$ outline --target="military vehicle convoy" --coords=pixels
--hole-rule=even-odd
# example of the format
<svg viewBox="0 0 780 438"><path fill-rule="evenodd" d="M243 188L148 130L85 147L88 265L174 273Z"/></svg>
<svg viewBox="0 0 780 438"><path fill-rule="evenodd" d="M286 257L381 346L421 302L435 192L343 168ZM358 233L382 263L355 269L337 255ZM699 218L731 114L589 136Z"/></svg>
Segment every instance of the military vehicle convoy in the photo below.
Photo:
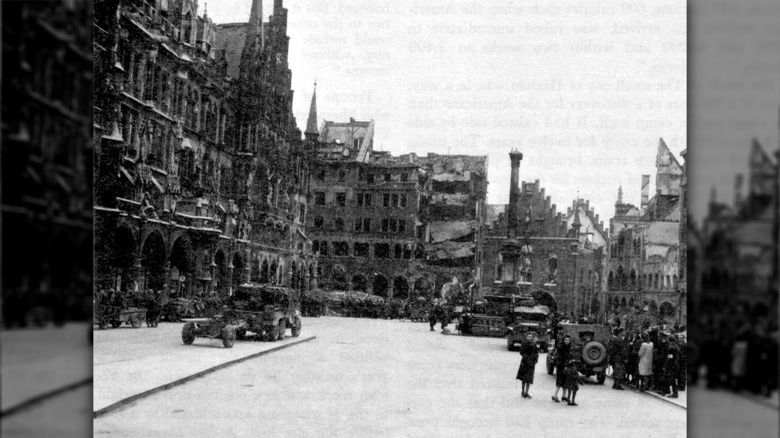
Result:
<svg viewBox="0 0 780 438"><path fill-rule="evenodd" d="M484 300L475 300L471 306L456 307L455 311L458 316L458 324L456 328L464 335L495 337L507 337L507 350L514 351L525 339L525 334L530 331L534 334L535 341L540 349L546 351L550 343L549 335L551 310L548 306L542 305L530 294L491 294L484 296Z"/></svg>
<svg viewBox="0 0 780 438"><path fill-rule="evenodd" d="M210 318L194 318L184 319L185 324L182 330L182 339L185 344L192 344L196 337L203 337L213 339L221 339L225 348L231 348L236 340L247 340L247 332L255 333L255 338L271 342L283 339L289 326L293 337L298 337L302 329L301 311L296 291L285 287L265 285L241 285L221 311Z"/></svg>

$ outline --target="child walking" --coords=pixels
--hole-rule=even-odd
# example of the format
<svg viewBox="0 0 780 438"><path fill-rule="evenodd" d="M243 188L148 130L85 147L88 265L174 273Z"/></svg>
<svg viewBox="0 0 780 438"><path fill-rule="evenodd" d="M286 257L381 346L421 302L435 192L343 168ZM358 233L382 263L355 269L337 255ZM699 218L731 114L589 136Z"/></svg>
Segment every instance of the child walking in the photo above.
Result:
<svg viewBox="0 0 780 438"><path fill-rule="evenodd" d="M571 360L568 364L564 371L565 375L564 394L564 400L567 400L569 406L578 406L575 401L576 394L578 390L579 374L576 365L576 360Z"/></svg>

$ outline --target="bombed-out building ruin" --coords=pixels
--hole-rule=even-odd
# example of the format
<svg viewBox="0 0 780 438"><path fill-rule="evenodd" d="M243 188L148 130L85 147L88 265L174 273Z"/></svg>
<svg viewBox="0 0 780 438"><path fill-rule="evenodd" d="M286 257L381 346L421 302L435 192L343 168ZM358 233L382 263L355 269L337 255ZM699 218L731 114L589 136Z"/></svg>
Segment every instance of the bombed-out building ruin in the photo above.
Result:
<svg viewBox="0 0 780 438"><path fill-rule="evenodd" d="M220 27L204 12L199 16L195 0L132 1L98 2L95 6L95 79L94 135L96 151L95 287L102 289L133 290L162 290L167 294L191 295L213 292L226 296L241 284L271 283L305 290L314 273L304 231L307 203L308 168L300 132L292 113L291 73L288 67L287 11L280 0L275 0L269 22L263 22L262 0L253 0L248 22Z"/></svg>
<svg viewBox="0 0 780 438"><path fill-rule="evenodd" d="M619 188L614 217L610 219L610 230L607 283L607 310L620 311L637 307L648 311L671 323L686 320L686 298L684 290L680 288L680 248L687 243L681 240L682 197L684 169L671 152L665 142L660 139L656 157L656 193L651 198L649 191L650 175L641 175L641 197L639 207L624 201L622 187Z"/></svg>
<svg viewBox="0 0 780 438"><path fill-rule="evenodd" d="M480 275L487 177L485 156L437 155L418 156L414 153L398 156L373 149L374 121L325 122L317 129L315 92L306 129L307 147L314 155L310 193L310 210L307 227L317 261L317 283L325 290L358 290L384 297L407 298L413 294L431 296L454 278L467 287L472 286Z"/></svg>
<svg viewBox="0 0 780 438"><path fill-rule="evenodd" d="M314 153L310 191L310 210L307 226L313 252L317 259L317 282L319 287L326 290L354 290L367 292L383 297L407 298L413 286L415 273L414 267L424 255L419 238L423 230L419 218L421 191L419 165L393 157L388 152L373 151L374 121L324 122L319 130L316 126L316 102L314 97L306 131L307 145Z"/></svg>
<svg viewBox="0 0 780 438"><path fill-rule="evenodd" d="M423 282L430 283L438 292L442 285L456 278L465 289L476 296L480 295L481 285L487 189L487 156L443 155L430 153L425 156L407 155L401 157L419 165L422 170L421 187L424 194L420 211L420 220L424 227L421 238L425 249L425 255L421 278Z"/></svg>

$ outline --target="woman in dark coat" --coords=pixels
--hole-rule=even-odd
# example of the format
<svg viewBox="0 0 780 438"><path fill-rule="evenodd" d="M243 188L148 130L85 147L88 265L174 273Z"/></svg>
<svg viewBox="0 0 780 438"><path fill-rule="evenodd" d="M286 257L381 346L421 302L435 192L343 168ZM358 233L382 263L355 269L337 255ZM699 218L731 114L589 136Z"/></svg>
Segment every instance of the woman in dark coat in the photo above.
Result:
<svg viewBox="0 0 780 438"><path fill-rule="evenodd" d="M571 336L565 335L560 345L556 350L555 354L556 380L556 387L555 392L551 399L555 402L560 402L558 395L559 391L564 387L565 377L564 368L567 366L570 359L571 351ZM563 399L566 400L565 394Z"/></svg>
<svg viewBox="0 0 780 438"><path fill-rule="evenodd" d="M531 384L533 383L535 367L538 361L538 351L533 339L533 333L527 333L525 342L522 345L520 349L520 353L522 357L516 378L522 382L522 396L525 398L532 398L528 393Z"/></svg>

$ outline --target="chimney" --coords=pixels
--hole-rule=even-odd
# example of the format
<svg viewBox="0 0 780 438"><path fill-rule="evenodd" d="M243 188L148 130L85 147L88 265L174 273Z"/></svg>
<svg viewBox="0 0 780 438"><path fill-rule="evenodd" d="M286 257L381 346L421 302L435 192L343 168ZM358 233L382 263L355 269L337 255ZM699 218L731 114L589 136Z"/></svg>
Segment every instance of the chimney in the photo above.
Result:
<svg viewBox="0 0 780 438"><path fill-rule="evenodd" d="M642 175L641 196L641 212L645 212L647 207L649 203L649 193L650 175Z"/></svg>
<svg viewBox="0 0 780 438"><path fill-rule="evenodd" d="M508 209L507 236L509 238L517 238L517 210L519 206L520 193L519 184L519 169L523 154L515 149L510 152L511 169L510 190L510 196Z"/></svg>
<svg viewBox="0 0 780 438"><path fill-rule="evenodd" d="M744 179L744 174L738 174L735 176L734 195L734 207L739 208L742 203L742 195Z"/></svg>

